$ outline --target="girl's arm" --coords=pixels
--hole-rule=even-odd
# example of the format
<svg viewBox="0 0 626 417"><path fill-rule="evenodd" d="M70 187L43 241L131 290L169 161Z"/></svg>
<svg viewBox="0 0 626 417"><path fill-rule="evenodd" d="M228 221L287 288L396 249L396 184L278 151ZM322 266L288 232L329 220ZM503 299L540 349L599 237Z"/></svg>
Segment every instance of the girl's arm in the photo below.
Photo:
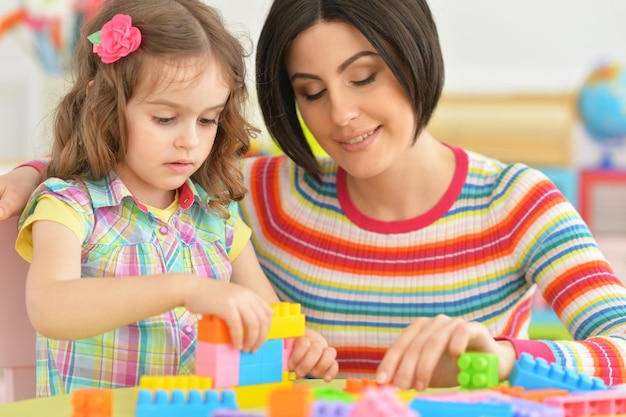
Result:
<svg viewBox="0 0 626 417"><path fill-rule="evenodd" d="M37 221L32 224L33 257L27 278L26 301L29 318L38 332L49 338L67 340L91 337L182 306L194 313L218 315L226 320L232 330L233 326L249 329L257 327L268 328L271 322L271 309L266 301L247 288L186 273L173 273L157 275L97 278L81 278L81 244L75 234L66 226L50 221ZM246 350L260 346L257 338L246 335L244 340L233 335L233 346Z"/></svg>
<svg viewBox="0 0 626 417"><path fill-rule="evenodd" d="M332 380L338 373L338 364L336 360L336 350L329 346L323 336L313 330L307 328L303 337L297 339L288 365L290 369L296 372L297 378L309 374L315 377L321 377L328 381ZM270 283L262 270L250 241L248 241L242 251L232 263L233 270L231 282L235 282L251 289L270 303L275 303L279 300Z"/></svg>

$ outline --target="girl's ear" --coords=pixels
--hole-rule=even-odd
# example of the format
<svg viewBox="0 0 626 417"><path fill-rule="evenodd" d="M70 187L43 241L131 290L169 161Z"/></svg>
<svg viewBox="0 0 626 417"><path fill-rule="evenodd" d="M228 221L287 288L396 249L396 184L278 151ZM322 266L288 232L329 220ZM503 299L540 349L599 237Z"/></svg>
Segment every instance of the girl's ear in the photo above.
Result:
<svg viewBox="0 0 626 417"><path fill-rule="evenodd" d="M88 95L94 83L94 80L90 80L88 83L88 84L86 88L86 95Z"/></svg>

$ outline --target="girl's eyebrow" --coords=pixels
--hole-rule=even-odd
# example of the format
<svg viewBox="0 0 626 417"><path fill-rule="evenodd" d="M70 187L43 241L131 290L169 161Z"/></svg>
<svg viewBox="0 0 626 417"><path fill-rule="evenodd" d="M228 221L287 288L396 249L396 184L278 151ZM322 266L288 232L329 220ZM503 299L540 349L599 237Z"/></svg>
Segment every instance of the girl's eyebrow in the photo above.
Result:
<svg viewBox="0 0 626 417"><path fill-rule="evenodd" d="M159 99L157 100L146 100L145 103L151 105L164 105L169 107L186 109L187 108L183 105L179 103L174 102L167 100L163 100ZM205 111L215 110L220 109L222 109L226 107L226 102L222 103L220 103L210 107L206 108Z"/></svg>
<svg viewBox="0 0 626 417"><path fill-rule="evenodd" d="M357 60L363 57L368 56L378 56L378 53L371 51L364 50L366 51L361 51L353 55L340 64L337 69L337 73L339 74L346 70L347 67ZM320 77L316 75L307 73L294 73L290 78L291 81L298 78L311 79L316 80L320 80Z"/></svg>

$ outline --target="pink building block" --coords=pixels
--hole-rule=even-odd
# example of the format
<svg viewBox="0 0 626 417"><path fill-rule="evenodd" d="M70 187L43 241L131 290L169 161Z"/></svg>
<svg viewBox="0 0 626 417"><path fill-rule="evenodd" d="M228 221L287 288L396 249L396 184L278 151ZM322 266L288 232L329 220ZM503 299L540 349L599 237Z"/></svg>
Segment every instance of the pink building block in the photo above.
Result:
<svg viewBox="0 0 626 417"><path fill-rule="evenodd" d="M283 339L284 343L283 344L283 353L282 357L283 365L282 364L283 368L284 371L288 371L288 362L290 357L291 357L294 347L295 339L293 338L289 338L287 339Z"/></svg>
<svg viewBox="0 0 626 417"><path fill-rule="evenodd" d="M389 386L381 386L377 388L370 388L366 389L360 399L354 405L351 415L361 417L420 417L417 413L410 409L397 398L395 389Z"/></svg>
<svg viewBox="0 0 626 417"><path fill-rule="evenodd" d="M211 377L213 381L213 388L228 388L240 385L239 384L240 352L232 347L230 344L219 344L199 341L197 344L196 359L196 374L200 376Z"/></svg>
<svg viewBox="0 0 626 417"><path fill-rule="evenodd" d="M573 394L566 396L556 396L543 399L545 404L553 405L562 407L565 411L564 417L577 417L589 415L599 416L602 415L626 415L626 391L622 390L604 390L606 391L582 392Z"/></svg>

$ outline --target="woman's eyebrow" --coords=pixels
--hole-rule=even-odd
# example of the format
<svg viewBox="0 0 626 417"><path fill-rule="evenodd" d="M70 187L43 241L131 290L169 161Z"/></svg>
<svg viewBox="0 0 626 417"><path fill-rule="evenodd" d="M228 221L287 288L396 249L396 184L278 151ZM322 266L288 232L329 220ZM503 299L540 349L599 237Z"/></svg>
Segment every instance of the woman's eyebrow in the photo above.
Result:
<svg viewBox="0 0 626 417"><path fill-rule="evenodd" d="M361 51L353 55L340 64L337 69L337 73L340 73L346 70L347 67L357 60L363 57L368 56L378 56L378 53L371 51L364 50L366 51ZM298 78L311 79L316 80L320 80L320 77L316 75L307 73L294 73L290 78L291 81Z"/></svg>

